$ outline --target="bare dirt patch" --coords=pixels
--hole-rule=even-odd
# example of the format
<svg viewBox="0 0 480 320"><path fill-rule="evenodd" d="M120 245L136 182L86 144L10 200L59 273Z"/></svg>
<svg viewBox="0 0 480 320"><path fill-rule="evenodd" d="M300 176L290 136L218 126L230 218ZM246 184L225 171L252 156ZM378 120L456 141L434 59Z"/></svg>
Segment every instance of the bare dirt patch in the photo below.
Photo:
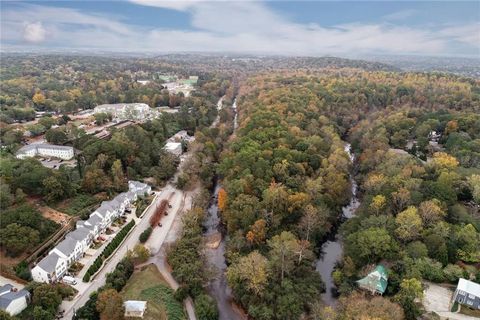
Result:
<svg viewBox="0 0 480 320"><path fill-rule="evenodd" d="M42 206L38 207L38 209L41 213L43 217L53 221L63 226L69 223L70 218L71 217L66 214L47 206Z"/></svg>

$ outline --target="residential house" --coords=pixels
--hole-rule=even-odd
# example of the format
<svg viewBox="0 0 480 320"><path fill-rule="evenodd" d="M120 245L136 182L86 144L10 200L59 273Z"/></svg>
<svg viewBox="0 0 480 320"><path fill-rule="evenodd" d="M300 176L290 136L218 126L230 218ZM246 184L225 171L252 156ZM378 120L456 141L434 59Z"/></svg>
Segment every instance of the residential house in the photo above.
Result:
<svg viewBox="0 0 480 320"><path fill-rule="evenodd" d="M67 260L63 258L54 252L50 252L47 256L42 259L31 271L33 280L39 282L51 283L56 281L60 279L66 272L68 267Z"/></svg>
<svg viewBox="0 0 480 320"><path fill-rule="evenodd" d="M77 255L77 259L88 249L93 239L93 237L90 231L84 228L78 228L72 232L68 233L66 238L69 238L79 242L81 250L81 254Z"/></svg>
<svg viewBox="0 0 480 320"><path fill-rule="evenodd" d="M138 317L143 318L145 312L147 307L147 301L128 300L124 302L125 312L124 316L127 317Z"/></svg>
<svg viewBox="0 0 480 320"><path fill-rule="evenodd" d="M128 183L129 191L136 193L137 196L141 197L145 195L146 194L150 194L151 192L151 187L147 184L138 181L134 181L130 180Z"/></svg>
<svg viewBox="0 0 480 320"><path fill-rule="evenodd" d="M388 277L387 272L384 266L379 265L365 277L357 281L357 283L361 289L368 291L372 294L376 294L383 295L387 287L388 283Z"/></svg>
<svg viewBox="0 0 480 320"><path fill-rule="evenodd" d="M98 208L90 215L96 215L102 219L101 224L101 231L105 230L110 224L113 220L114 212L115 211L107 201L104 201L99 208Z"/></svg>
<svg viewBox="0 0 480 320"><path fill-rule="evenodd" d="M78 241L71 238L67 237L56 245L49 253L55 253L62 258L66 260L68 266L77 260L83 252L83 248L82 244Z"/></svg>
<svg viewBox="0 0 480 320"><path fill-rule="evenodd" d="M480 309L480 284L466 279L460 278L457 287L453 296L453 300L461 304L473 309Z"/></svg>
<svg viewBox="0 0 480 320"><path fill-rule="evenodd" d="M101 224L103 219L98 216L99 215L91 214L88 220L83 220L77 221L76 225L77 229L80 228L84 228L90 231L91 234L94 239L98 237L100 234L102 229Z"/></svg>
<svg viewBox="0 0 480 320"><path fill-rule="evenodd" d="M27 307L31 297L29 291L24 289L18 290L10 284L6 284L0 287L0 308L9 314L9 315L14 316L22 312Z"/></svg>
<svg viewBox="0 0 480 320"><path fill-rule="evenodd" d="M74 151L73 147L47 144L32 144L24 146L16 152L16 158L23 159L29 157L41 156L46 157L52 157L59 158L65 160L71 160L74 156Z"/></svg>

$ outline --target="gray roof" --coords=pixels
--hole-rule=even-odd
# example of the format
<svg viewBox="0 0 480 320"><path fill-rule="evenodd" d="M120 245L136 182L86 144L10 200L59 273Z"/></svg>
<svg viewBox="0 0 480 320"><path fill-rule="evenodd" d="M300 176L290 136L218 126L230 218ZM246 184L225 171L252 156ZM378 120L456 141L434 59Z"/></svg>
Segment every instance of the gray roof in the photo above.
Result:
<svg viewBox="0 0 480 320"><path fill-rule="evenodd" d="M38 266L44 270L49 273L53 273L55 270L55 268L60 257L59 255L53 252L52 252L44 258L38 263Z"/></svg>
<svg viewBox="0 0 480 320"><path fill-rule="evenodd" d="M135 198L136 193L132 192L133 191L129 191L126 193L126 197L131 201Z"/></svg>
<svg viewBox="0 0 480 320"><path fill-rule="evenodd" d="M106 216L107 211L113 211L114 208L108 202L104 201L105 202L102 202L101 206L95 210L95 211L99 213L103 216Z"/></svg>
<svg viewBox="0 0 480 320"><path fill-rule="evenodd" d="M123 201L122 197L116 196L118 197L116 197L110 201L110 205L115 208L119 208L123 202Z"/></svg>
<svg viewBox="0 0 480 320"><path fill-rule="evenodd" d="M17 155L19 153L23 153L30 150L35 150L39 148L46 148L60 150L73 150L73 147L68 146L64 146L48 144L41 143L39 144L32 144L24 146L17 151Z"/></svg>
<svg viewBox="0 0 480 320"><path fill-rule="evenodd" d="M67 256L68 256L74 251L78 241L69 237L70 234L68 234L66 238L58 244L55 248Z"/></svg>
<svg viewBox="0 0 480 320"><path fill-rule="evenodd" d="M90 215L89 219L86 221L93 226L93 225L97 225L101 223L102 221L102 219L96 215Z"/></svg>
<svg viewBox="0 0 480 320"><path fill-rule="evenodd" d="M67 238L70 238L78 241L82 241L87 238L89 237L90 233L89 231L83 228L79 228L67 234Z"/></svg>
<svg viewBox="0 0 480 320"><path fill-rule="evenodd" d="M1 295L7 292L11 291L12 288L14 288L13 285L10 284L6 284L1 287L0 288L0 295Z"/></svg>
<svg viewBox="0 0 480 320"><path fill-rule="evenodd" d="M0 296L0 308L5 310L13 301L19 298L25 297L29 297L31 295L30 294L27 290L23 289L16 292L11 292L4 294Z"/></svg>
<svg viewBox="0 0 480 320"><path fill-rule="evenodd" d="M131 184L134 188L139 189L144 189L148 187L148 185L144 183L137 181L130 180L128 183L129 183L129 188Z"/></svg>

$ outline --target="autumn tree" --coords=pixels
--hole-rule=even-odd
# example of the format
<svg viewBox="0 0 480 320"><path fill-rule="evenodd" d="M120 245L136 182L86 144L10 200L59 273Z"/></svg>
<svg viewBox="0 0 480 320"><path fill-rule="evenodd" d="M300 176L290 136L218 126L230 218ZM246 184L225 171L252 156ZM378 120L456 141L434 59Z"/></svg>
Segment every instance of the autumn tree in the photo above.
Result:
<svg viewBox="0 0 480 320"><path fill-rule="evenodd" d="M418 214L418 210L415 207L411 206L405 210L399 213L395 219L397 226L395 231L399 239L406 242L413 240L418 237L422 228L422 220Z"/></svg>
<svg viewBox="0 0 480 320"><path fill-rule="evenodd" d="M43 106L45 103L46 98L45 97L41 92L38 92L34 94L32 98L33 103L37 106Z"/></svg>
<svg viewBox="0 0 480 320"><path fill-rule="evenodd" d="M445 210L443 209L440 201L436 199L426 201L422 202L419 207L419 212L425 226L430 226L444 218L446 214Z"/></svg>
<svg viewBox="0 0 480 320"><path fill-rule="evenodd" d="M227 272L227 278L230 285L234 286L243 283L253 293L257 295L262 295L269 277L269 271L266 258L256 250L245 256L240 258L238 262L228 267Z"/></svg>
<svg viewBox="0 0 480 320"><path fill-rule="evenodd" d="M401 307L397 304L392 302L386 298L376 296L369 300L359 293L355 292L348 296L341 297L339 301L338 313L340 314L340 319L350 320L361 319L395 320L404 320L404 313Z"/></svg>
<svg viewBox="0 0 480 320"><path fill-rule="evenodd" d="M126 183L121 161L118 159L113 162L111 169L112 173L112 183L113 187L115 190L120 191L125 187Z"/></svg>
<svg viewBox="0 0 480 320"><path fill-rule="evenodd" d="M227 201L227 192L222 188L220 188L218 192L218 207L220 211L224 211L226 207Z"/></svg>
<svg viewBox="0 0 480 320"><path fill-rule="evenodd" d="M266 236L266 221L263 219L259 219L252 225L246 236L247 240L252 244L258 245L262 243L264 243Z"/></svg>
<svg viewBox="0 0 480 320"><path fill-rule="evenodd" d="M385 208L386 204L386 197L382 195L376 195L372 200L370 204L370 209L377 215Z"/></svg>
<svg viewBox="0 0 480 320"><path fill-rule="evenodd" d="M123 305L123 299L121 295L114 289L108 289L103 291L98 295L97 304L96 303L97 310L100 314L100 320L123 320L124 318L125 309Z"/></svg>

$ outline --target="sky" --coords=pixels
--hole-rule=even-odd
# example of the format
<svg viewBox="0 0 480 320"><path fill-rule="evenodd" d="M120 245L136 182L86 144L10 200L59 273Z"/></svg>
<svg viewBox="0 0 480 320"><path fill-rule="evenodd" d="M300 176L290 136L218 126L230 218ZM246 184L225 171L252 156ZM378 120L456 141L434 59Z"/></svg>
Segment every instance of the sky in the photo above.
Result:
<svg viewBox="0 0 480 320"><path fill-rule="evenodd" d="M321 56L328 55L412 55L480 57L480 1L463 2L459 1L291 1L174 1L140 0L106 1L5 1L1 0L0 43L2 50L15 51L31 50L40 51L60 50L93 52L98 51L162 53L179 52L199 52Z"/></svg>

